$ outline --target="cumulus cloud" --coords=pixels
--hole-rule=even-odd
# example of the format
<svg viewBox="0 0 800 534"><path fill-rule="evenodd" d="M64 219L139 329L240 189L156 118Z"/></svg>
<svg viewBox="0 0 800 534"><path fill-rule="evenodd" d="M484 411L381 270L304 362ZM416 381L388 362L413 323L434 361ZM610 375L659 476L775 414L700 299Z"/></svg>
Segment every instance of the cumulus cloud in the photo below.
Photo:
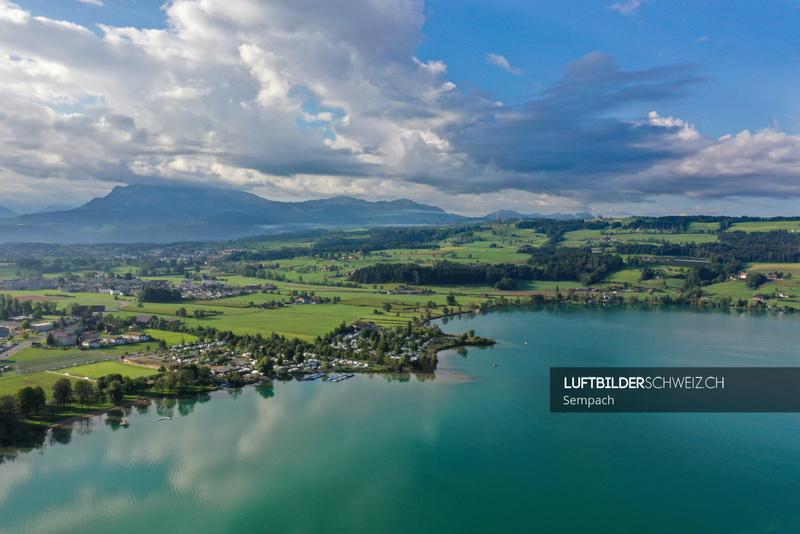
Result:
<svg viewBox="0 0 800 534"><path fill-rule="evenodd" d="M116 184L176 181L200 184L227 184L276 198L304 198L343 194L376 198L408 197L458 210L458 202L481 209L480 197L498 203L514 198L518 211L548 211L546 205L577 210L615 201L644 203L659 195L715 200L744 195L800 196L800 139L774 128L711 139L683 119L650 112L686 95L704 79L696 66L678 65L628 71L611 56L595 51L565 66L562 78L542 87L524 103L509 104L454 84L443 61L416 58L424 22L422 1L343 0L334 5L316 0L281 1L227 0L175 0L165 6L166 29L100 26L100 36L79 25L36 17L7 0L0 2L0 194L21 201L58 187L60 201L104 193ZM502 55L488 54L485 60L514 74L519 72ZM623 2L617 10L638 8L641 2Z"/></svg>
<svg viewBox="0 0 800 534"><path fill-rule="evenodd" d="M524 70L517 68L512 68L508 60L503 56L498 54L490 53L486 53L486 59L488 63L499 67L516 76L523 74Z"/></svg>

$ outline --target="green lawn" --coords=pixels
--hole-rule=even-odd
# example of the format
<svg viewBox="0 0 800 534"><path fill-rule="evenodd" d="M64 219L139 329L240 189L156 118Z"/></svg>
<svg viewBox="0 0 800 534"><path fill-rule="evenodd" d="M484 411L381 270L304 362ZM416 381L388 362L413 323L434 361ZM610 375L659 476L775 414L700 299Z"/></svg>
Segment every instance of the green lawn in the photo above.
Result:
<svg viewBox="0 0 800 534"><path fill-rule="evenodd" d="M714 231L719 230L719 222L691 222L689 226L690 230L701 230Z"/></svg>
<svg viewBox="0 0 800 534"><path fill-rule="evenodd" d="M47 370L53 370L86 363L112 359L117 360L125 351L134 352L140 345L144 349L144 344L113 347L108 347L100 349L48 349L29 347L15 354L3 361L4 364L33 372L39 372Z"/></svg>
<svg viewBox="0 0 800 534"><path fill-rule="evenodd" d="M97 363L79 366L63 370L65 373L69 373L70 377L85 378L95 380L102 376L114 373L122 375L123 377L128 376L133 379L141 377L149 377L158 374L156 370L149 368L118 362L101 362Z"/></svg>
<svg viewBox="0 0 800 534"><path fill-rule="evenodd" d="M52 388L56 381L63 377L56 374L43 372L36 372L27 374L10 376L6 375L0 378L0 395L11 394L15 394L17 391L26 387L34 387L39 386L43 388L48 396L52 395Z"/></svg>
<svg viewBox="0 0 800 534"><path fill-rule="evenodd" d="M198 337L190 334L150 329L147 329L143 331L153 338L166 341L167 345L174 345L186 343L192 343L198 341Z"/></svg>
<svg viewBox="0 0 800 534"><path fill-rule="evenodd" d="M612 232L608 230L578 230L564 233L564 245L587 245L591 243L599 243L601 239L609 238L618 240L622 242L655 243L662 241L673 243L687 243L691 242L700 243L716 242L718 240L716 235L712 234L704 234L682 233L677 234L653 232ZM613 245L613 241L609 244Z"/></svg>
<svg viewBox="0 0 800 534"><path fill-rule="evenodd" d="M743 265L745 271L754 271L766 274L777 271L778 272L783 272L785 275L791 273L792 277L796 277L800 278L800 263L747 263Z"/></svg>
<svg viewBox="0 0 800 534"><path fill-rule="evenodd" d="M739 230L747 232L759 232L777 230L800 230L800 221L756 221L752 222L742 222L733 224L729 229L729 231L734 231Z"/></svg>

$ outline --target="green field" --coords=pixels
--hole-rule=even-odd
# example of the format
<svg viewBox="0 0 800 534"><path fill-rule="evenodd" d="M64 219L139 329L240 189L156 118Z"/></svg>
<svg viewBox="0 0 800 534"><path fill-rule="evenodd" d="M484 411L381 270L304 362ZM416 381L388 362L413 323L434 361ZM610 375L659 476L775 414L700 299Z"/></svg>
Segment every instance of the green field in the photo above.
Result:
<svg viewBox="0 0 800 534"><path fill-rule="evenodd" d="M13 375L4 375L0 380L0 395L13 394L17 391L26 387L34 387L39 386L43 388L49 397L52 393L52 388L56 381L63 377L56 374L44 372L38 372L29 374Z"/></svg>
<svg viewBox="0 0 800 534"><path fill-rule="evenodd" d="M690 230L698 230L715 231L719 230L719 223L715 222L691 222L689 226Z"/></svg>
<svg viewBox="0 0 800 534"><path fill-rule="evenodd" d="M164 331L151 329L145 329L144 332L154 339L164 340L169 345L174 345L186 343L194 343L200 339L196 336L185 333Z"/></svg>
<svg viewBox="0 0 800 534"><path fill-rule="evenodd" d="M99 363L77 366L64 371L72 377L85 378L95 380L103 376L114 373L122 375L123 377L128 376L133 379L141 377L149 377L159 373L154 369L148 368L135 365L118 362L99 362Z"/></svg>
<svg viewBox="0 0 800 534"><path fill-rule="evenodd" d="M613 232L609 230L577 230L564 233L564 244L573 246L580 245L586 246L592 244L596 246L602 242L612 247L616 239L620 242L651 243L656 243L664 241L672 243L706 243L718 241L717 236L713 234L685 233L664 233L652 231L644 232L625 231L619 232ZM605 241L607 237L610 241Z"/></svg>
<svg viewBox="0 0 800 534"><path fill-rule="evenodd" d="M760 232L776 230L800 230L800 221L756 221L752 222L744 222L736 223L730 226L729 231L734 231L738 230L746 232Z"/></svg>
<svg viewBox="0 0 800 534"><path fill-rule="evenodd" d="M766 274L773 272L783 272L785 277L785 275L791 273L792 277L800 277L800 263L746 263L743 270L759 272Z"/></svg>

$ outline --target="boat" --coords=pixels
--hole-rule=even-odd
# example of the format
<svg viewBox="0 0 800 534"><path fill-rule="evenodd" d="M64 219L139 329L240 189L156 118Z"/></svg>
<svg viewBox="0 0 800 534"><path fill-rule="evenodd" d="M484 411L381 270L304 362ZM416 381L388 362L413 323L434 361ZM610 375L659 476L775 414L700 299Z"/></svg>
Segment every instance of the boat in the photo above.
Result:
<svg viewBox="0 0 800 534"><path fill-rule="evenodd" d="M129 427L130 425L130 424L127 418L126 419L122 419L124 420L119 424L124 427Z"/></svg>
<svg viewBox="0 0 800 534"><path fill-rule="evenodd" d="M173 418L171 417L164 416L157 419L157 421L170 420Z"/></svg>

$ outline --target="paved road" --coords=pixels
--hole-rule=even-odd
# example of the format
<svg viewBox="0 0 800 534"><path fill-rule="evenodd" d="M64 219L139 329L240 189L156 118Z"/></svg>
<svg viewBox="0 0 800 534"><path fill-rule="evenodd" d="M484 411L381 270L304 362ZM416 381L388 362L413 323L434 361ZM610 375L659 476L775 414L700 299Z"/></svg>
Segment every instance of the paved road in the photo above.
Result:
<svg viewBox="0 0 800 534"><path fill-rule="evenodd" d="M40 342L46 339L46 334L42 334L37 337L29 339L20 343L0 354L0 361L4 360L14 354L32 345L32 343L37 341Z"/></svg>

